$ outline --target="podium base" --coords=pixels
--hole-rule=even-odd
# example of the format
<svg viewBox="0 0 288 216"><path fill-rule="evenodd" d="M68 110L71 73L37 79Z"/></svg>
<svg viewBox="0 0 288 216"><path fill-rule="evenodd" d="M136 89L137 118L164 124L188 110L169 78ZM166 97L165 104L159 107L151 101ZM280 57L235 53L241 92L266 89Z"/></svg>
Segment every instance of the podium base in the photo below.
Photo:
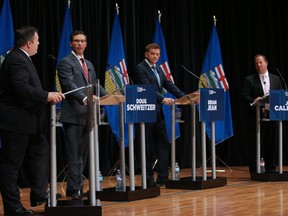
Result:
<svg viewBox="0 0 288 216"><path fill-rule="evenodd" d="M160 187L158 186L149 188L145 189L142 189L142 187L135 187L135 191L130 191L130 187L126 187L126 191L115 191L115 188L106 188L102 190L104 191L97 191L96 194L97 199L99 199L105 201L131 201L144 199L149 198L156 197L160 195Z"/></svg>
<svg viewBox="0 0 288 216"><path fill-rule="evenodd" d="M218 177L215 179L209 178L208 176L207 180L203 181L202 177L196 177L196 181L194 181L193 182L192 177L186 177L184 178L180 178L180 180L171 180L167 181L166 186L166 188L175 189L188 189L193 190L202 189L206 189L224 186L225 185L227 185L227 178L225 177Z"/></svg>
<svg viewBox="0 0 288 216"><path fill-rule="evenodd" d="M251 180L264 181L288 181L288 172L283 172L282 174L278 173L250 173L251 177Z"/></svg>
<svg viewBox="0 0 288 216"><path fill-rule="evenodd" d="M91 206L89 202L91 202L88 200L58 200L57 202L57 206L55 207L45 207L45 216L64 216L62 215L77 216L81 215L90 216L102 216L102 206Z"/></svg>

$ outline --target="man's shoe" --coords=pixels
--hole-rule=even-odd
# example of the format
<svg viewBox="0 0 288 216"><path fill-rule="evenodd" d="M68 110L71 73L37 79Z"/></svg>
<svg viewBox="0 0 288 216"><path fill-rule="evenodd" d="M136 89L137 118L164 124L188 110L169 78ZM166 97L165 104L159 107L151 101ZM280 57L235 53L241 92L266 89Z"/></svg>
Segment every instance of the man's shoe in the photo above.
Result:
<svg viewBox="0 0 288 216"><path fill-rule="evenodd" d="M79 190L75 191L75 192L72 196L72 200L81 200L83 197L83 195L81 190Z"/></svg>
<svg viewBox="0 0 288 216"><path fill-rule="evenodd" d="M83 193L83 191L81 190L66 190L66 197L71 197L75 194L79 192L77 191L80 191L83 196L84 196Z"/></svg>
<svg viewBox="0 0 288 216"><path fill-rule="evenodd" d="M17 216L32 215L34 212L31 210L27 210L23 207L16 209L5 209L4 214L4 216Z"/></svg>
<svg viewBox="0 0 288 216"><path fill-rule="evenodd" d="M34 207L40 205L44 203L47 203L48 201L48 194L47 196L38 198L30 198L30 203L31 207ZM57 193L56 196L56 200L60 199L62 196L60 193Z"/></svg>
<svg viewBox="0 0 288 216"><path fill-rule="evenodd" d="M156 184L153 178L147 178L146 183L147 181L147 188L156 187Z"/></svg>
<svg viewBox="0 0 288 216"><path fill-rule="evenodd" d="M158 176L157 180L157 184L160 186L165 186L168 180L168 178L159 178Z"/></svg>

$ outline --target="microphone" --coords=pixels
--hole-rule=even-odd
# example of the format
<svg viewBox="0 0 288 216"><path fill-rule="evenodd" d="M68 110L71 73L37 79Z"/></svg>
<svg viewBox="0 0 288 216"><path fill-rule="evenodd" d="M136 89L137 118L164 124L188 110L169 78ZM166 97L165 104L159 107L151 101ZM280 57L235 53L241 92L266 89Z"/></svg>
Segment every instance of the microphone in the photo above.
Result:
<svg viewBox="0 0 288 216"><path fill-rule="evenodd" d="M201 79L191 71L187 69L184 65L181 65L182 68L189 73L195 77L199 80Z"/></svg>
<svg viewBox="0 0 288 216"><path fill-rule="evenodd" d="M277 67L275 67L275 68L279 75L281 79L284 84L285 88L285 90L287 90L287 86L285 81L282 75ZM264 82L264 84L265 84L265 83Z"/></svg>
<svg viewBox="0 0 288 216"><path fill-rule="evenodd" d="M48 57L53 60L58 61L58 59L51 54L48 54Z"/></svg>

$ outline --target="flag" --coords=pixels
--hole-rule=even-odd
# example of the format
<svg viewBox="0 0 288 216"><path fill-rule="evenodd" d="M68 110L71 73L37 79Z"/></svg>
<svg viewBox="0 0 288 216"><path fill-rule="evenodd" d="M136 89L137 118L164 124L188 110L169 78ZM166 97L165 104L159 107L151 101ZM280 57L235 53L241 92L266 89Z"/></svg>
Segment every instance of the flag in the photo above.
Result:
<svg viewBox="0 0 288 216"><path fill-rule="evenodd" d="M69 2L66 9L63 25L59 45L57 58L56 75L55 80L56 90L60 92L62 92L60 84L57 70L58 68L59 61L71 52L70 41L70 35L72 32L73 31L72 22ZM59 102L57 105L60 104Z"/></svg>
<svg viewBox="0 0 288 216"><path fill-rule="evenodd" d="M111 36L107 65L105 75L105 88L108 93L113 94L120 91L123 95L124 91L123 90L126 84L129 84L129 78L126 66L122 35L119 18L119 16L116 12L114 19L114 21ZM106 114L110 127L118 142L120 141L119 113L119 108L117 104L117 106L113 105L114 106L105 106L105 110ZM124 141L126 147L129 143L128 128L128 124L124 124Z"/></svg>
<svg viewBox="0 0 288 216"><path fill-rule="evenodd" d="M158 63L164 72L168 80L169 80L174 83L174 80L172 75L170 69L168 62L168 57L167 55L165 41L159 19L157 19L155 33L153 38L153 42L159 45L161 49L161 54L159 59L157 63ZM162 105L163 112L166 124L166 129L168 137L168 139L170 143L172 142L171 131L171 126L172 128L171 121L171 106L166 105ZM175 124L175 138L178 138L180 135L180 129L179 124L177 121ZM165 97L175 98L174 96L165 90L166 91L162 93L165 94Z"/></svg>
<svg viewBox="0 0 288 216"><path fill-rule="evenodd" d="M7 52L13 48L14 44L14 34L13 21L11 12L10 7L9 0L4 0L4 1L0 15L0 39L1 37L0 46L0 54L2 57L1 59L6 56Z"/></svg>
<svg viewBox="0 0 288 216"><path fill-rule="evenodd" d="M221 53L220 44L216 28L216 24L214 24L210 37L208 46L200 76L199 87L202 88L220 88L224 89L224 120L220 121L215 121L215 143L218 144L229 138L233 135L233 130L231 110L230 101L229 86L225 75L223 66ZM206 124L206 133L211 140L211 129L210 125Z"/></svg>

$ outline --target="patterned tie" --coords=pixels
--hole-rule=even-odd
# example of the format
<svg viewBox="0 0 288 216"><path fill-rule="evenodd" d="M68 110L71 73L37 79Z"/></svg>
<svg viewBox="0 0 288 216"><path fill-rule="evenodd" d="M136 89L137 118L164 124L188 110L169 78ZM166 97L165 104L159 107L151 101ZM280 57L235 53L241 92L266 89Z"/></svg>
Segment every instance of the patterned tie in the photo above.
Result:
<svg viewBox="0 0 288 216"><path fill-rule="evenodd" d="M156 65L154 65L150 68L152 68L152 72L153 71L158 83L158 84L160 88L160 78L156 68Z"/></svg>
<svg viewBox="0 0 288 216"><path fill-rule="evenodd" d="M80 58L82 65L82 66L86 80L89 81L89 76L87 68L85 62L83 58Z"/></svg>

